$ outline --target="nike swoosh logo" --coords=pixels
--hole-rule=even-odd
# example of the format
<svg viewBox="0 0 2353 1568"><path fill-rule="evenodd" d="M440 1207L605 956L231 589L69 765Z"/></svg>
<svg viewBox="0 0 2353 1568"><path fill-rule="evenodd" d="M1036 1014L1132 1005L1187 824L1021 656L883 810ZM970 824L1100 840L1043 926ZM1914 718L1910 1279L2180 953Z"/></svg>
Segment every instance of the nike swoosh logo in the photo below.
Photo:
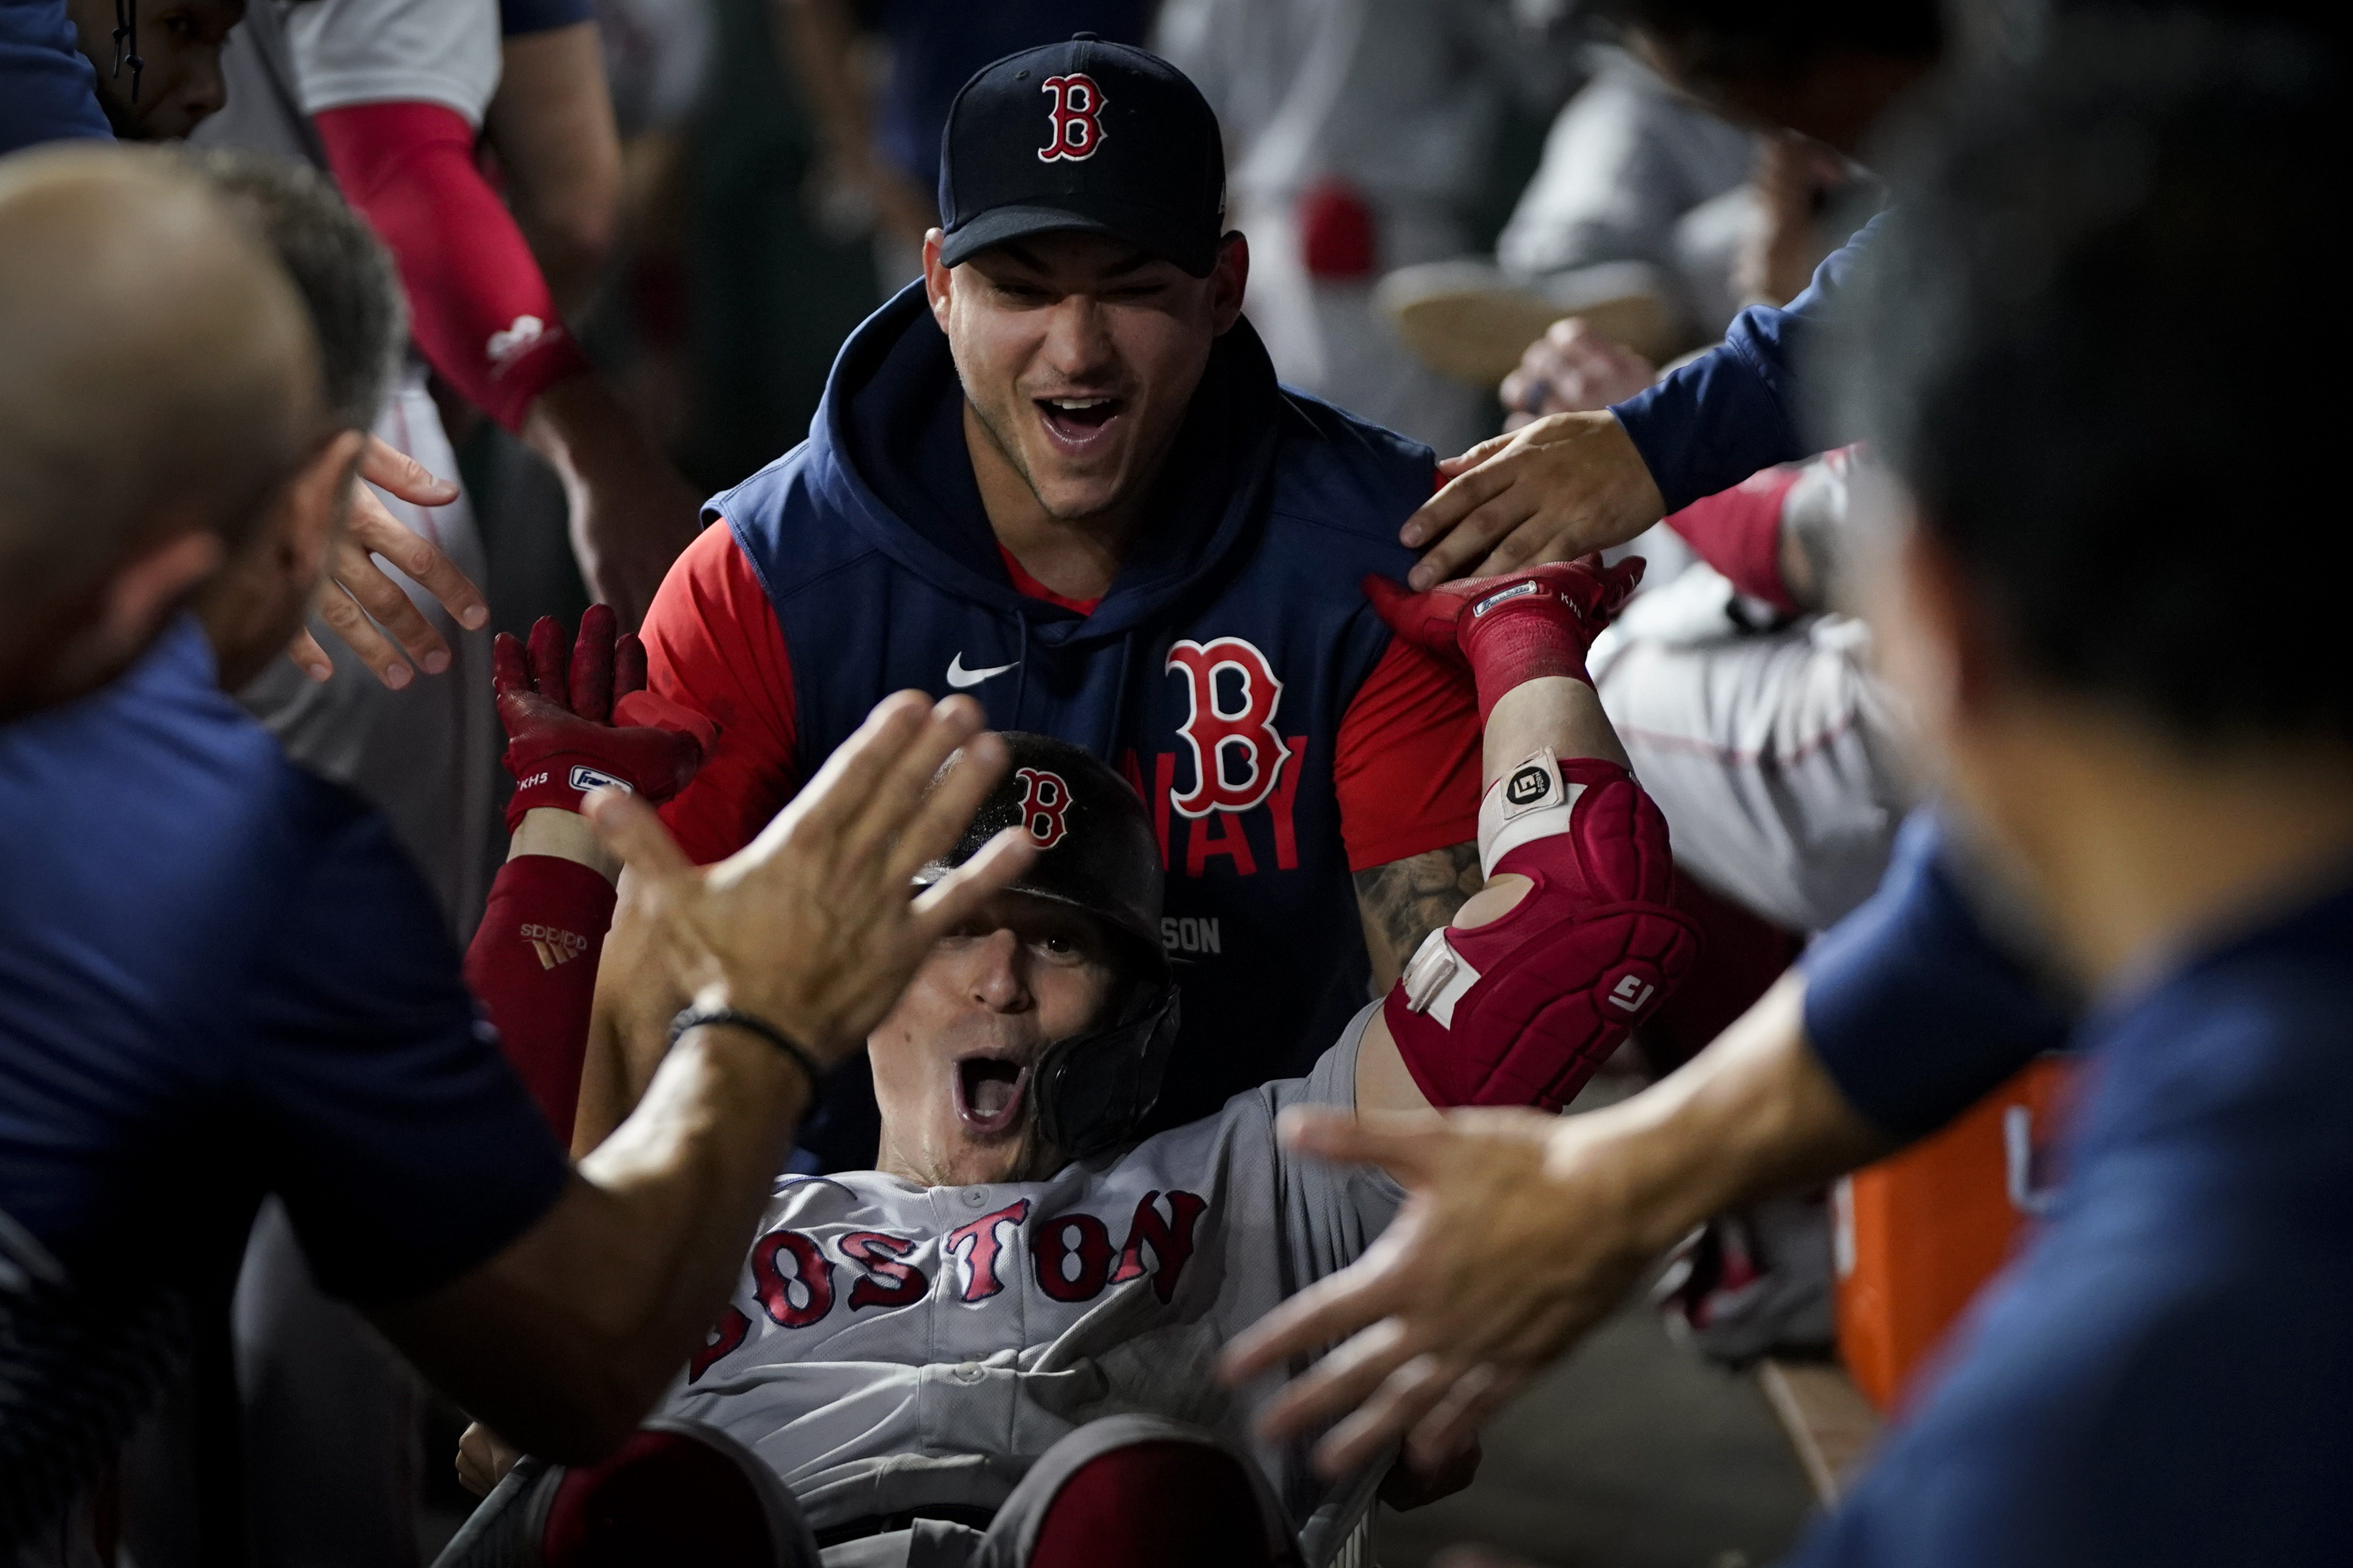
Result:
<svg viewBox="0 0 2353 1568"><path fill-rule="evenodd" d="M946 673L946 679L950 686L959 689L969 688L1017 667L1018 661L979 669L967 668L963 665L960 650L953 658Z"/></svg>

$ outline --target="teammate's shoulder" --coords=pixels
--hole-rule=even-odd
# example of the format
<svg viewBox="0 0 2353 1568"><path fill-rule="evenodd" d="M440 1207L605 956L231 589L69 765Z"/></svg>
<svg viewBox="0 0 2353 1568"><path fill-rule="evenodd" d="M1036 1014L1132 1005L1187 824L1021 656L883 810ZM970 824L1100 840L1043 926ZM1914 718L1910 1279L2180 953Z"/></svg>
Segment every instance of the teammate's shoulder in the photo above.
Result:
<svg viewBox="0 0 2353 1568"><path fill-rule="evenodd" d="M1430 447L1292 386L1282 387L1272 504L1276 513L1394 547L1398 525L1433 492L1436 456Z"/></svg>

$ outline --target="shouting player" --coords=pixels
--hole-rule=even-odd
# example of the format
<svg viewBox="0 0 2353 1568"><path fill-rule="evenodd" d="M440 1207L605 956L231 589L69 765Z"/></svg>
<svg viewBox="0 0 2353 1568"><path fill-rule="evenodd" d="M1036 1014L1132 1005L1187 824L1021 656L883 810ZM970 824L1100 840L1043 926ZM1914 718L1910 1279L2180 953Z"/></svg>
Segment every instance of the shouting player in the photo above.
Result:
<svg viewBox="0 0 2353 1568"><path fill-rule="evenodd" d="M957 849L916 879L941 876L1005 827L1021 826L1039 850L1025 877L940 942L867 1044L882 1115L880 1169L781 1181L729 1306L670 1405L670 1426L600 1470L520 1475L473 1551L517 1552L498 1561L584 1563L568 1544L596 1520L601 1562L626 1559L617 1539L682 1561L715 1516L703 1503L639 1515L635 1499L705 1497L682 1474L732 1455L791 1539L805 1521L833 1563L1144 1563L1328 1562L1363 1520L1384 1466L1328 1484L1298 1449L1252 1446L1248 1399L1229 1399L1210 1373L1220 1345L1292 1292L1362 1256L1395 1214L1402 1191L1384 1175L1293 1163L1277 1147L1276 1116L1293 1103L1419 1110L1435 1105L1559 1105L1683 975L1696 949L1672 903L1666 825L1633 779L1584 670L1588 642L1640 577L1640 562L1606 571L1593 559L1410 596L1383 582L1366 584L1401 639L1471 667L1485 726L1478 847L1489 881L1414 957L1401 980L1324 1041L1310 1073L1234 1096L1216 1113L1139 1142L1176 1030L1178 992L1161 936L1163 878L1153 814L1114 770L1065 741L1011 734L1012 765ZM565 710L553 636L538 649L536 689L509 645L510 764L525 783L522 839L550 850L509 861L501 889L578 883L561 811L568 778L585 773L663 794L694 743L649 727L611 729ZM516 1046L577 1021L549 987L585 991L590 962L532 957L488 934L475 945L472 969L502 1033Z"/></svg>
<svg viewBox="0 0 2353 1568"><path fill-rule="evenodd" d="M926 237L926 274L859 329L839 355L808 441L705 508L716 521L674 568L645 624L652 689L717 723L717 750L665 816L691 857L712 860L749 840L876 700L895 689L970 692L999 729L1042 732L1082 746L1125 774L1144 799L1168 892L1159 938L1187 983L1187 1016L1160 1124L1209 1113L1232 1093L1309 1065L1301 1042L1324 1042L1474 889L1479 727L1460 677L1388 633L1356 590L1367 572L1401 578L1413 562L1394 536L1435 481L1429 450L1278 385L1263 345L1240 314L1250 262L1244 237L1222 231L1224 163L1215 116L1188 80L1154 55L1084 37L997 61L963 88L944 130L940 228ZM645 1082L678 999L648 984L622 920L599 998L631 1052L612 1105L592 1080L582 1136L590 1142ZM871 1161L871 1123L825 1150L837 1163Z"/></svg>

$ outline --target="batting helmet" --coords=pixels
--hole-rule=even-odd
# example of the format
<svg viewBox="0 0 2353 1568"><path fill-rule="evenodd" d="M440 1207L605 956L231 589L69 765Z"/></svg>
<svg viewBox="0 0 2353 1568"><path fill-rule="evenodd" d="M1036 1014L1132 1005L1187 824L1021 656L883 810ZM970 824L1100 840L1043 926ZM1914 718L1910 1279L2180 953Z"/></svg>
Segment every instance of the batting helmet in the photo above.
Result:
<svg viewBox="0 0 2353 1568"><path fill-rule="evenodd" d="M1165 1065L1180 1024L1178 995L1161 941L1162 874L1157 839L1144 804L1124 777L1082 748L1046 735L1016 731L1003 733L1012 763L949 854L918 872L918 884L928 885L968 859L1008 826L1024 827L1039 852L1010 890L1080 909L1098 921L1118 947L1124 982L1092 1030L1048 1045L1031 1076L1041 1131L1066 1156L1082 1159L1129 1141L1158 1099Z"/></svg>

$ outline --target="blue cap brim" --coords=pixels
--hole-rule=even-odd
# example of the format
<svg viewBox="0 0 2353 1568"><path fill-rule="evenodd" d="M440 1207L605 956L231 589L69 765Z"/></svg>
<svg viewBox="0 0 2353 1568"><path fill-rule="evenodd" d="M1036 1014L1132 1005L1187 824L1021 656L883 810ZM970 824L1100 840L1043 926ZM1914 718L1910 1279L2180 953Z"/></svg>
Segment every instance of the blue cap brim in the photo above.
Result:
<svg viewBox="0 0 2353 1568"><path fill-rule="evenodd" d="M1219 234L1177 233L1160 213L1134 209L1112 217L1077 213L1065 208L1032 205L997 207L982 213L944 235L941 256L944 266L956 267L989 247L1038 234L1071 231L1101 234L1124 241L1171 262L1191 277L1207 277L1216 263Z"/></svg>

